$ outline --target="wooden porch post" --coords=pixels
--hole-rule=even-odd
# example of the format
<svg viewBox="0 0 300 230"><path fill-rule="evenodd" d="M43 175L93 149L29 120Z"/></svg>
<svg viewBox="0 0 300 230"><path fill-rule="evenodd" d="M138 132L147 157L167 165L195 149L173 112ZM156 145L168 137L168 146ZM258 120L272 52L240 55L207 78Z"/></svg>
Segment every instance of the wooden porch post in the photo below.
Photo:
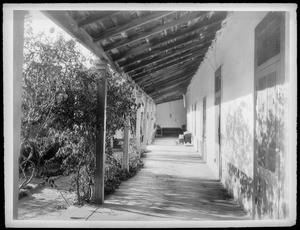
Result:
<svg viewBox="0 0 300 230"><path fill-rule="evenodd" d="M140 133L141 117L141 108L142 107L138 108L136 116L137 116L136 119L136 136L135 134L136 140L136 144L138 155L139 155L141 150ZM140 104L141 102L141 95L137 90L136 94L137 98L137 104Z"/></svg>
<svg viewBox="0 0 300 230"><path fill-rule="evenodd" d="M95 175L94 182L95 180L94 201L97 204L104 204L104 180L105 158L106 126L106 112L107 90L107 70L106 72L107 65L107 61L101 59L96 65L99 70L103 75L102 80L98 82L97 97L97 118L96 151L96 162Z"/></svg>
<svg viewBox="0 0 300 230"><path fill-rule="evenodd" d="M21 131L21 119L22 111L21 113L22 95L22 76L23 54L24 32L24 21L25 15L28 11L15 10L13 13L13 211L13 219L18 219L18 207L19 185L19 171L18 160L20 155Z"/></svg>
<svg viewBox="0 0 300 230"><path fill-rule="evenodd" d="M127 123L124 128L124 132L123 149L123 155L122 164L122 168L127 170L128 172L129 170L129 154L130 138L130 122L128 118Z"/></svg>
<svg viewBox="0 0 300 230"><path fill-rule="evenodd" d="M144 150L146 149L147 141L147 125L148 119L147 119L148 103L148 99L146 96L145 101L144 115L143 124L143 134L142 149Z"/></svg>

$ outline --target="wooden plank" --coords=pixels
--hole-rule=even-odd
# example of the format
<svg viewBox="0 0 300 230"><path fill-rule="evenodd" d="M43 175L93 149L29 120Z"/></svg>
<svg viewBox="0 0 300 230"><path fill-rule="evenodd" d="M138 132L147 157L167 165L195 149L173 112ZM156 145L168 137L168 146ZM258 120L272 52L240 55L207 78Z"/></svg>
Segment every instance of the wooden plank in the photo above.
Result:
<svg viewBox="0 0 300 230"><path fill-rule="evenodd" d="M154 81L158 80L162 78L164 79L171 78L176 75L184 72L184 69L180 69L176 68L175 70L172 69L162 73L162 75L160 74L153 75L149 75L150 77L148 79L151 78L152 81ZM151 84L152 86L152 82L147 81L147 78L144 79L140 81L137 81L137 82L141 87L145 88L150 86ZM164 77L167 76L167 78Z"/></svg>
<svg viewBox="0 0 300 230"><path fill-rule="evenodd" d="M177 71L172 74L165 74L159 77L156 78L158 79L152 79L154 83L154 84L159 85L167 83L172 84L172 81L179 78L184 74L184 78L187 78L189 74L194 74L198 68L198 66L197 66L193 68L188 70L184 69L181 71ZM147 93L147 88L150 88L153 83L149 83L149 84L143 86L143 87Z"/></svg>
<svg viewBox="0 0 300 230"><path fill-rule="evenodd" d="M177 72L178 71L185 70L183 69L193 68L194 66L198 66L199 59L196 59L190 62L186 62L182 64L178 64L174 66L171 67L173 68L165 67L167 68L154 72L156 73L151 73L151 77L154 79L158 78L156 77L160 78L167 74L171 74L170 75ZM139 79L136 81L140 83ZM150 74L148 75L144 76L150 76Z"/></svg>
<svg viewBox="0 0 300 230"><path fill-rule="evenodd" d="M190 76L189 77L185 79L179 78L175 80L174 79L171 83L167 83L160 85L156 86L151 89L145 90L146 93L150 95L151 94L157 92L162 92L160 91L165 90L169 87L172 87L182 83L182 84L188 81L190 81L190 77L194 75L193 73L188 75Z"/></svg>
<svg viewBox="0 0 300 230"><path fill-rule="evenodd" d="M133 62L128 63L125 65L118 65L126 71L128 71L127 67L135 66L140 65L148 61L148 62L152 60L154 61L159 55L166 56L170 52L172 52L172 50L179 51L187 49L190 47L197 45L198 46L202 45L203 46L207 44L211 43L211 41L215 36L215 34L212 34L208 37L200 39L198 34L196 34L192 36L187 38L182 41L181 40L167 45L167 46L160 47L157 49L153 49L152 51L142 55L139 55L139 58L135 58L134 57ZM177 48L183 46L182 48L177 49ZM138 64L137 61L142 61ZM152 56L154 56L153 58L149 60ZM142 60L147 60L145 61Z"/></svg>
<svg viewBox="0 0 300 230"><path fill-rule="evenodd" d="M152 94L165 94L172 91L176 90L180 90L179 89L183 87L181 86L185 86L189 79L187 80L186 81L182 83L178 83L170 86L168 87L163 88L156 90L154 90L150 92L148 92L148 96L149 94L152 98L152 96L156 97Z"/></svg>
<svg viewBox="0 0 300 230"><path fill-rule="evenodd" d="M157 64L154 66L149 65L148 67L136 72L133 74L128 72L128 74L134 78L135 77L140 74L151 73L152 69L156 70L164 68L175 63L179 63L183 61L204 55L208 51L206 50L196 50L195 52L191 52L181 56L179 54L179 56L172 59L173 58L170 58L164 62Z"/></svg>
<svg viewBox="0 0 300 230"><path fill-rule="evenodd" d="M78 20L76 20L78 25L78 27L82 27L93 23L97 21L102 21L100 20L108 19L112 16L114 16L122 13L122 11L100 11L99 13L94 13L86 18ZM100 13L101 12L101 15Z"/></svg>
<svg viewBox="0 0 300 230"><path fill-rule="evenodd" d="M160 84L155 87L151 89L146 90L145 88L145 91L146 93L150 95L155 92L170 89L168 88L172 88L184 83L190 80L189 76L195 75L192 73L190 73L188 77L185 79L179 78L172 81L168 83Z"/></svg>
<svg viewBox="0 0 300 230"><path fill-rule="evenodd" d="M193 12L188 15L190 16L185 16L179 19L177 19L171 22L169 22L153 29L149 31L138 35L132 38L127 39L117 42L111 44L103 48L105 52L112 50L112 49L116 49L122 46L131 44L132 43L145 38L152 35L163 31L169 28L179 25L183 23L194 19L199 17L204 13L202 12Z"/></svg>
<svg viewBox="0 0 300 230"><path fill-rule="evenodd" d="M201 44L191 44L178 50L173 51L169 52L166 52L161 56L145 61L146 62L136 64L135 66L128 69L122 69L129 74L129 73L133 73L141 69L148 68L155 65L161 65L159 64L163 61L168 61L169 59L173 59L173 60L180 56L184 56L190 53L195 53L196 51L205 50L205 52L207 51L208 47L203 47L203 45Z"/></svg>
<svg viewBox="0 0 300 230"><path fill-rule="evenodd" d="M21 120L22 112L21 108L22 104L22 85L23 63L24 29L24 19L26 11L19 10L15 10L13 13L13 191L12 214L12 218L17 221L18 217L18 211L19 189L19 159L20 155L21 133Z"/></svg>
<svg viewBox="0 0 300 230"><path fill-rule="evenodd" d="M152 21L159 19L166 16L174 13L176 11L158 11L153 13L152 13L143 17L138 18L134 20L133 20L126 24L121 26L118 26L101 34L95 35L94 38L94 42L98 42L99 41L127 31L139 26L141 26Z"/></svg>
<svg viewBox="0 0 300 230"><path fill-rule="evenodd" d="M159 99L161 98L156 99L156 103L157 105L159 104L168 102L177 100L182 99L182 94L177 94L175 95L170 97Z"/></svg>
<svg viewBox="0 0 300 230"><path fill-rule="evenodd" d="M142 54L137 55L138 53L137 51L136 55L132 58L130 58L125 61L117 64L121 67L131 65L137 61L146 59L154 55L157 55L166 50L176 48L179 46L187 44L198 40L200 44L200 42L204 44L205 44L211 41L210 40L214 39L216 31L207 34L202 38L199 37L199 34L193 34L180 39L174 39L170 40L170 42L163 43L163 41L160 45L156 45L152 47L151 46L151 51L148 52L143 52L145 51L144 49Z"/></svg>
<svg viewBox="0 0 300 230"><path fill-rule="evenodd" d="M151 75L154 78L163 74L168 74L174 73L171 71L176 71L186 67L186 68L195 66L199 66L200 63L197 62L200 62L202 58L200 57L188 62L189 61L184 61L184 63L180 64L181 63L177 63L173 65L167 66L166 68L157 70L158 71L152 71L154 72L150 73L143 75L143 76L133 80L139 84L140 84L145 81L145 79L149 78L151 73ZM160 71L163 70L165 71Z"/></svg>
<svg viewBox="0 0 300 230"><path fill-rule="evenodd" d="M199 52L198 54L194 54L186 55L185 57L181 57L175 60L173 60L169 62L164 63L161 65L150 69L144 72L143 72L133 75L129 76L134 80L137 79L147 74L149 74L158 71L167 67L169 68L182 62L186 62L192 60L196 58L198 59L202 58L205 54L204 52Z"/></svg>
<svg viewBox="0 0 300 230"><path fill-rule="evenodd" d="M171 91L167 93L161 94L154 97L152 97L156 102L156 103L160 101L170 101L180 98L182 98L182 96L186 91L183 87L181 90L177 90Z"/></svg>
<svg viewBox="0 0 300 230"><path fill-rule="evenodd" d="M94 184L95 182L94 201L97 204L104 204L104 184L105 162L105 154L106 132L106 114L107 92L107 78L105 72L103 79L98 83L97 96L97 118L96 149L96 162Z"/></svg>
<svg viewBox="0 0 300 230"><path fill-rule="evenodd" d="M172 76L159 81L155 81L154 85L155 84L161 87L165 87L164 86L169 84L170 85L174 83L176 83L180 81L183 81L191 76L195 75L196 69L195 67L194 69L184 73L184 74L182 73L175 75ZM147 87L144 87L145 91L147 92Z"/></svg>
<svg viewBox="0 0 300 230"><path fill-rule="evenodd" d="M138 47L128 51L128 52L121 56L114 57L113 59L121 66L123 66L125 62L125 63L130 62L128 63L133 62L140 59L132 60L131 56L134 55L136 56L133 58L137 58L139 55L143 55L145 51L149 49L153 50L159 47L164 43L167 45L168 44L174 40L182 39L182 38L190 36L196 33L198 34L205 31L208 33L215 32L221 28L221 22L224 20L225 16L224 12L221 13L217 13L218 17L218 19L217 20L213 20L214 16L210 19L209 18L209 22L203 22L203 21L190 27L185 28L181 29L174 33L172 33L156 41L151 41ZM127 61L122 61L120 61L124 59Z"/></svg>

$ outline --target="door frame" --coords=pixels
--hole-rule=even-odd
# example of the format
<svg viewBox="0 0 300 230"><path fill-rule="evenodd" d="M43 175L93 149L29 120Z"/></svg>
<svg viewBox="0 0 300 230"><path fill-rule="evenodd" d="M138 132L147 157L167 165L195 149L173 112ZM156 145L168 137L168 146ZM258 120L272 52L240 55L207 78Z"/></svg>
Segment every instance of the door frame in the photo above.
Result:
<svg viewBox="0 0 300 230"><path fill-rule="evenodd" d="M254 85L254 89L253 98L254 102L253 113L253 123L254 121L253 134L253 173L252 190L253 188L252 201L252 219L255 219L256 214L256 200L258 189L257 191L258 171L258 146L256 142L256 135L257 131L256 127L257 121L257 114L256 110L257 104L257 93L259 89L258 86L258 82L260 74L267 68L272 65L279 61L279 70L280 74L283 74L284 81L286 81L285 66L285 53L286 45L285 36L286 24L285 26L286 16L284 11L283 15L284 19L280 28L280 49L281 49L280 53L271 58L265 62L258 66L257 65L257 51L258 47L257 46L258 42L257 35L257 29L262 31L267 28L266 20L270 17L272 17L271 12L265 15L265 16L257 25L254 32L254 82L253 80ZM259 28L257 27L263 27L263 29ZM285 120L285 126L287 124Z"/></svg>

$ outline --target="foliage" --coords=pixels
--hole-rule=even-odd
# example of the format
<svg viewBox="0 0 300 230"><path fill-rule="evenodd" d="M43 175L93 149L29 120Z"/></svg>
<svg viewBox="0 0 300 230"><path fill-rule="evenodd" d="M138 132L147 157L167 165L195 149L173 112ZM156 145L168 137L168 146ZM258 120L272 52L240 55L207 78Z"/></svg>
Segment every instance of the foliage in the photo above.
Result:
<svg viewBox="0 0 300 230"><path fill-rule="evenodd" d="M63 35L52 38L47 37L44 33L34 34L30 26L30 17L27 17L25 30L24 49L22 113L22 128L21 135L22 147L20 161L20 168L25 176L25 171L32 169L31 177L44 170L45 165L59 159L63 170L65 174L71 174L73 184L76 189L79 202L91 199L95 166L96 121L97 107L97 85L105 76L95 68L93 55L83 55L74 39L66 40ZM123 128L128 118L133 123L135 119L136 109L133 87L128 81L122 79L120 75L110 68L107 74L107 131L106 135L107 143L117 130ZM107 160L106 176L105 180L109 183L120 170L120 164L113 159L113 155L108 143L106 150ZM21 187L27 184L31 179L26 178Z"/></svg>

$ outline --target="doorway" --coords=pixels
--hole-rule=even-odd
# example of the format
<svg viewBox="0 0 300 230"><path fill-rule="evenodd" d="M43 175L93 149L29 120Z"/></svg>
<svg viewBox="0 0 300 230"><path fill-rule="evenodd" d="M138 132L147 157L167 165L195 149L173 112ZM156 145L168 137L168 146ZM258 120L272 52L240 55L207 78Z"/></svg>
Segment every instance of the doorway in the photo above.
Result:
<svg viewBox="0 0 300 230"><path fill-rule="evenodd" d="M281 12L273 12L268 14L258 25L255 30L255 77L254 81L255 87L255 108L254 112L255 124L254 164L254 196L253 211L254 217L259 219L268 218L276 219L280 218L280 199L283 186L282 173L280 169L280 165L284 154L284 129L285 125L284 118L284 96L283 84L285 81L284 68L284 58L285 40L284 36L285 25L284 27L285 15Z"/></svg>

